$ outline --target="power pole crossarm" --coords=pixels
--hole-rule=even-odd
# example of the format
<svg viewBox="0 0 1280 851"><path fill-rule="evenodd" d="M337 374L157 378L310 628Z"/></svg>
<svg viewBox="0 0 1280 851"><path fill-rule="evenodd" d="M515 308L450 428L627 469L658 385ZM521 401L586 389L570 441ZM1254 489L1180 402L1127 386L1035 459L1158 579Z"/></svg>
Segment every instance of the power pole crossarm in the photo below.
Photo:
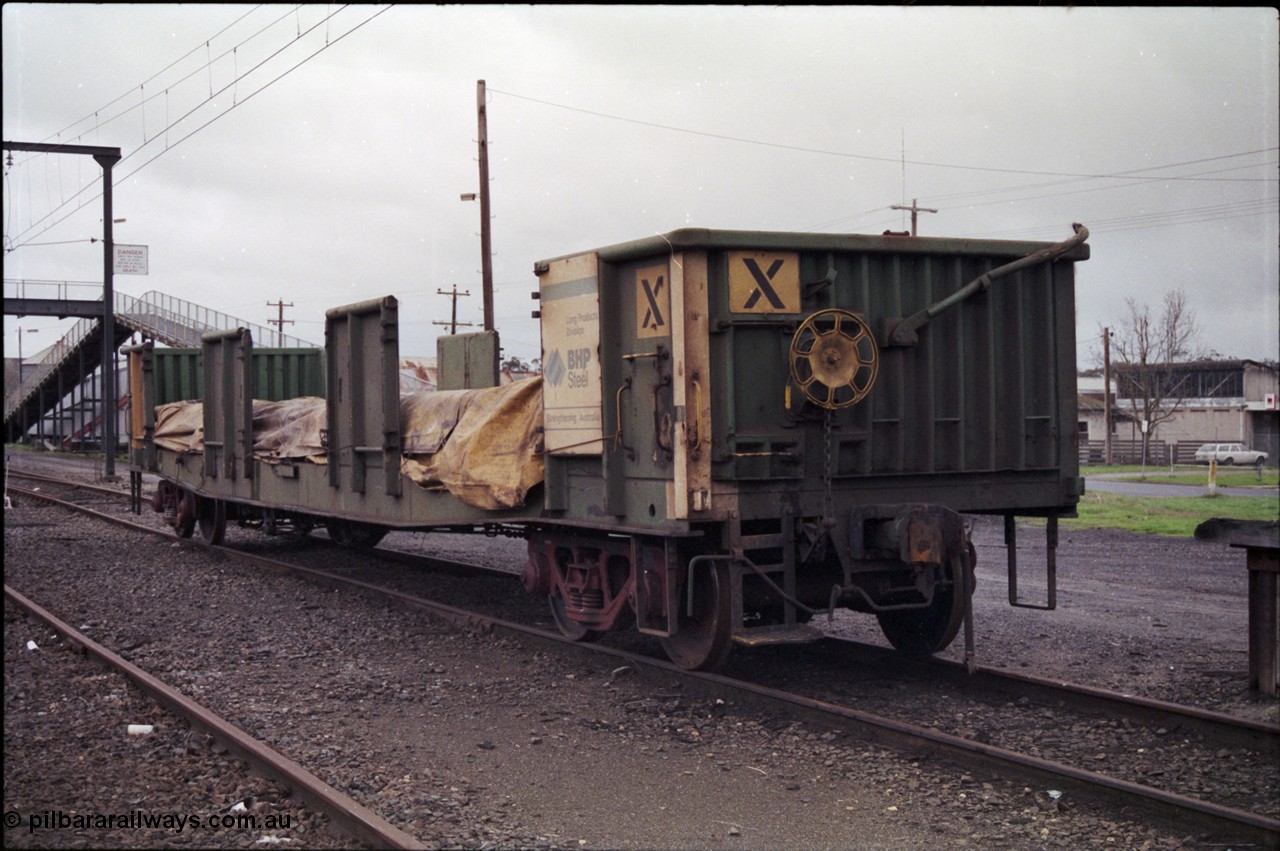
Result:
<svg viewBox="0 0 1280 851"><path fill-rule="evenodd" d="M283 303L282 299L275 303L268 302L266 306L278 308L278 319L267 319L268 324L277 326L278 336L278 344L283 345L283 324L295 324L293 320L285 320L283 316L283 311L285 307L293 307L294 303Z"/></svg>
<svg viewBox="0 0 1280 851"><path fill-rule="evenodd" d="M469 291L464 291L460 293L456 288L456 283L451 291L437 290L437 294L450 296L452 300L451 318L450 322L435 321L431 324L440 325L448 325L450 328L450 334L456 334L456 330L460 325L466 327L471 327L474 323L459 323L457 320L457 301L459 297L470 297Z"/></svg>
<svg viewBox="0 0 1280 851"><path fill-rule="evenodd" d="M911 210L911 236L917 236L917 220L919 212L938 213L937 209L918 207L918 199L913 199L912 205L908 207L904 205L893 205L890 209L899 210Z"/></svg>

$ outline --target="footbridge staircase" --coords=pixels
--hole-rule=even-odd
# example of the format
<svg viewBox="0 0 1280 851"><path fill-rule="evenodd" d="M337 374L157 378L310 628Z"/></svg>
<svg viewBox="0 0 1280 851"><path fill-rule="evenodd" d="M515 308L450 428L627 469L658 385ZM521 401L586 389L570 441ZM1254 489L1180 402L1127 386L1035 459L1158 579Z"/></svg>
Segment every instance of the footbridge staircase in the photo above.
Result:
<svg viewBox="0 0 1280 851"><path fill-rule="evenodd" d="M21 380L15 388L5 387L4 417L6 441L15 441L53 414L53 428L41 428L42 436L52 436L63 442L87 439L100 433L105 408L122 409L127 405L127 382L116 381L119 398L107 407L100 400L103 319L87 317L79 320L37 363L26 363L20 370ZM112 335L113 352L137 336L172 347L199 348L203 334L246 327L261 345L288 347L317 347L311 343L154 290L138 298L116 291L113 296L113 326L105 332Z"/></svg>

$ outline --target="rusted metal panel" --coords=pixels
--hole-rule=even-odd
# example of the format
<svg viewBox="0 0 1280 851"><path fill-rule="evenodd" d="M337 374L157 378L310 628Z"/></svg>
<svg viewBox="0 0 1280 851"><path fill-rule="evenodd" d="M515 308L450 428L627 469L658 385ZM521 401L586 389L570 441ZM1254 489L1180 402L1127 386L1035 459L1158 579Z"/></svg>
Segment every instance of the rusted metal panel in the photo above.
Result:
<svg viewBox="0 0 1280 851"><path fill-rule="evenodd" d="M128 420L130 453L132 458L134 450L144 449L148 426L154 424L154 407L142 403L146 396L145 388L148 375L152 367L149 346L122 348L127 358L129 397L131 401ZM132 404L135 399L139 404Z"/></svg>
<svg viewBox="0 0 1280 851"><path fill-rule="evenodd" d="M670 493L667 500L669 519L685 519L710 509L711 465L710 383L711 375L708 328L706 256L704 252L690 251L673 257L671 291L673 378L673 403L675 411L674 462Z"/></svg>

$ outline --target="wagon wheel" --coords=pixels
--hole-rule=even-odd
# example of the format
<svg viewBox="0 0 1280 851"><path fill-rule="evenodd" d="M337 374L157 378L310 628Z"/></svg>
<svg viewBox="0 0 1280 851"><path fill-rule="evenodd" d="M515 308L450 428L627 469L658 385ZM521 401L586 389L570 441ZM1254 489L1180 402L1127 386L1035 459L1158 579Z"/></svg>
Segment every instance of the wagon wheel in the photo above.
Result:
<svg viewBox="0 0 1280 851"><path fill-rule="evenodd" d="M602 636L603 632L589 628L569 618L566 612L564 598L556 589L548 596L549 606L556 625L561 634L573 641L588 643L595 642Z"/></svg>
<svg viewBox="0 0 1280 851"><path fill-rule="evenodd" d="M692 571L689 581L693 583L692 616L687 585L682 592L677 619L677 629L669 636L660 640L668 657L679 667L689 670L714 670L722 665L732 647L731 586L727 564L716 563L705 568Z"/></svg>
<svg viewBox="0 0 1280 851"><path fill-rule="evenodd" d="M387 527L339 519L327 521L326 526L331 539L340 546L351 548L366 549L376 546L389 531Z"/></svg>
<svg viewBox="0 0 1280 851"><path fill-rule="evenodd" d="M226 522L226 504L223 500L204 498L197 498L196 518L198 525L201 540L207 544L217 546L225 540Z"/></svg>
<svg viewBox="0 0 1280 851"><path fill-rule="evenodd" d="M177 536L184 539L192 537L197 522L197 497L192 493L184 489L179 488L168 497L175 502L176 517L174 527L174 531Z"/></svg>
<svg viewBox="0 0 1280 851"><path fill-rule="evenodd" d="M931 604L925 608L880 612L877 616L882 631L896 649L908 655L922 656L940 652L952 643L963 622L965 596L957 592L962 580L970 596L974 588L972 568L965 572L963 558L953 558L950 563L951 584L936 588ZM955 578L966 574L966 581Z"/></svg>
<svg viewBox="0 0 1280 851"><path fill-rule="evenodd" d="M869 392L876 379L878 368L878 347L869 326L855 314L839 309L826 309L810 315L792 336L788 357L792 379L809 401L822 408L832 410L846 407L861 401Z"/></svg>

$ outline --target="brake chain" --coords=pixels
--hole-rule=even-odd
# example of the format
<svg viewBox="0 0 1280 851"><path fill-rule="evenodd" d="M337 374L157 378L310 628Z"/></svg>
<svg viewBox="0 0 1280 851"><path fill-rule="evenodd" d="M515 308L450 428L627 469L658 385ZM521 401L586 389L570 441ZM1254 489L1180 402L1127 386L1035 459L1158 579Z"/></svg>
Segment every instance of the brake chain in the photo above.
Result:
<svg viewBox="0 0 1280 851"><path fill-rule="evenodd" d="M825 411L824 422L824 450L822 524L825 529L833 528L835 524L832 489L832 440L834 411L829 409Z"/></svg>

